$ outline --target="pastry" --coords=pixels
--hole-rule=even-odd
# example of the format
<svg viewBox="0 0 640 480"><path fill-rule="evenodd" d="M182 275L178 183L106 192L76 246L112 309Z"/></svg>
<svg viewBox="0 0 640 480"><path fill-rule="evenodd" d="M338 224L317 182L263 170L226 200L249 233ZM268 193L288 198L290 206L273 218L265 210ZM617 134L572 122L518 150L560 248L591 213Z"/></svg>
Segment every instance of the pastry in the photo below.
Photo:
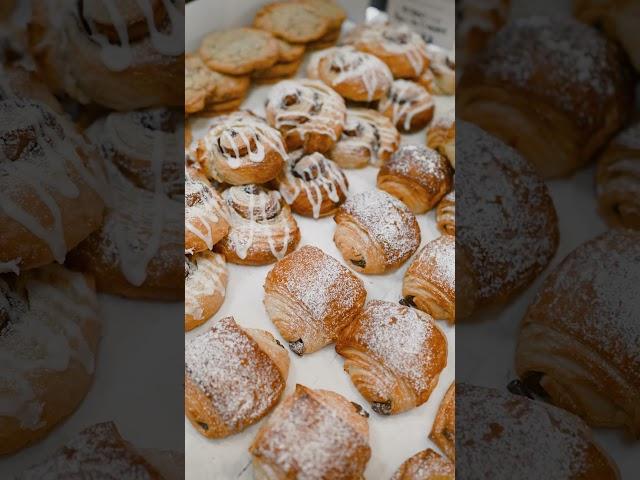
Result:
<svg viewBox="0 0 640 480"><path fill-rule="evenodd" d="M456 80L455 71L455 62L448 54L446 50L434 44L430 43L426 45L425 53L429 61L429 65L417 79L417 82L423 85L429 93L436 95L455 95L455 89Z"/></svg>
<svg viewBox="0 0 640 480"><path fill-rule="evenodd" d="M294 212L302 215L317 218L333 214L340 205L345 201L348 191L348 182L340 167L320 153L306 155L301 152L295 152L299 155L291 155L286 167L277 177L275 182L283 198L291 207Z"/></svg>
<svg viewBox="0 0 640 480"><path fill-rule="evenodd" d="M562 408L580 416L591 425L617 428L626 427L636 438L640 433L640 412L637 401L640 388L640 359L638 355L640 299L633 287L640 282L640 233L629 230L611 230L580 246L566 257L547 277L533 302L529 307L521 325L516 353L516 370L525 385Z"/></svg>
<svg viewBox="0 0 640 480"><path fill-rule="evenodd" d="M68 252L99 227L103 219L105 193L104 174L101 170L97 153L62 113L59 104L40 84L33 82L27 74L21 71L4 70L2 96L0 103L4 118L11 119L0 126L0 142L3 160L0 178L0 222L2 232L0 236L0 264L12 264L14 268L24 270L56 262L63 263Z"/></svg>
<svg viewBox="0 0 640 480"><path fill-rule="evenodd" d="M199 56L192 54L188 54L185 58L184 80L185 84L185 114L192 114L204 109L206 103L210 102L216 90L216 73L211 70L207 67Z"/></svg>
<svg viewBox="0 0 640 480"><path fill-rule="evenodd" d="M288 150L292 151L303 148L306 153L319 152L323 153L331 149L342 133L346 115L346 109L344 101L336 92L318 80L301 79L283 81L275 85L269 93L266 105L266 118L268 123L281 132Z"/></svg>
<svg viewBox="0 0 640 480"><path fill-rule="evenodd" d="M447 362L447 341L445 336L430 316L418 310L379 300L373 300L368 302L363 311L340 334L336 342L336 352L345 358L344 370L349 374L354 385L366 400L371 403L371 408L380 415L389 415L396 414L409 410L425 403L438 382L439 376Z"/></svg>
<svg viewBox="0 0 640 480"><path fill-rule="evenodd" d="M406 80L395 80L388 92L381 99L378 106L378 111L389 118L398 129L404 132L410 132L424 128L433 118L435 105L433 99L424 87L414 82Z"/></svg>
<svg viewBox="0 0 640 480"><path fill-rule="evenodd" d="M320 39L324 35L329 31L330 23L326 16L317 14L315 8L303 3L281 2L275 2L264 6L257 12L254 22L254 27L270 32L277 37L292 43L305 43Z"/></svg>
<svg viewBox="0 0 640 480"><path fill-rule="evenodd" d="M281 170L287 155L282 137L279 131L271 127L261 118L256 116L249 112L242 111L221 117L214 122L205 135L198 143L196 155L208 176L220 182L227 183L232 185L263 184L275 178Z"/></svg>
<svg viewBox="0 0 640 480"><path fill-rule="evenodd" d="M640 121L621 131L609 144L598 160L598 167L596 177L596 189L600 213L610 225L617 227L625 227L640 230Z"/></svg>
<svg viewBox="0 0 640 480"><path fill-rule="evenodd" d="M262 425L249 449L252 459L255 480L283 480L291 478L305 478L323 480L349 480L362 478L367 463L371 455L369 444L368 414L358 405L331 391L310 389L297 384L294 393L287 397L271 416Z"/></svg>
<svg viewBox="0 0 640 480"><path fill-rule="evenodd" d="M17 480L27 480L39 478L51 480L63 480L73 478L109 479L113 478L126 479L140 478L158 480L178 480L184 477L184 454L172 451L140 449L133 445L123 437L113 422L104 422L87 427L64 444L65 445L43 460L27 469L13 478Z"/></svg>
<svg viewBox="0 0 640 480"><path fill-rule="evenodd" d="M426 44L420 36L404 24L383 24L381 25L368 25L358 31L351 39L355 48L374 55L388 65L395 78L417 78L429 65L429 61L425 53Z"/></svg>
<svg viewBox="0 0 640 480"><path fill-rule="evenodd" d="M567 175L587 163L594 155L625 122L632 102L632 88L629 75L615 46L592 28L574 20L533 17L512 22L499 32L484 54L468 65L461 78L455 106L461 118L472 122L511 145L530 161L545 178Z"/></svg>
<svg viewBox="0 0 640 480"><path fill-rule="evenodd" d="M41 74L56 93L66 93L82 104L96 103L106 108L123 111L161 106L184 107L183 81L184 47L184 2L147 2L141 4L124 1L85 0L81 2L57 2L38 0L33 3L33 14L29 28L31 51Z"/></svg>
<svg viewBox="0 0 640 480"><path fill-rule="evenodd" d="M338 210L334 219L337 225L334 235L334 242L350 267L359 272L367 274L380 274L398 269L417 249L421 240L420 229L415 217L403 203L386 193L378 190L372 190L353 195Z"/></svg>
<svg viewBox="0 0 640 480"><path fill-rule="evenodd" d="M484 48L494 36L507 22L511 5L511 0L493 0L488 2L473 0L460 0L456 5L456 33L455 37L456 51L460 61L460 65L464 66L477 55L481 54Z"/></svg>
<svg viewBox="0 0 640 480"><path fill-rule="evenodd" d="M318 57L317 72L318 76L313 78L318 78L332 88L346 99L361 102L370 102L378 100L387 92L393 81L393 77L388 67L375 56L357 50L350 46L332 48L324 54L320 53Z"/></svg>
<svg viewBox="0 0 640 480"><path fill-rule="evenodd" d="M268 68L277 62L279 54L279 49L277 41L270 33L260 30L249 28L237 28L235 29L212 32L204 38L200 47L199 53L206 65L213 70L232 75L242 75L250 73L254 70Z"/></svg>
<svg viewBox="0 0 640 480"><path fill-rule="evenodd" d="M402 293L407 304L414 306L429 314L434 318L440 320L445 320L451 324L455 323L455 238L450 235L443 235L429 242L422 248L405 274Z"/></svg>
<svg viewBox="0 0 640 480"><path fill-rule="evenodd" d="M451 190L453 181L453 171L447 160L434 150L418 145L406 145L399 148L388 161L383 164L377 176L377 187L403 201L414 214L423 213L430 210Z"/></svg>
<svg viewBox="0 0 640 480"><path fill-rule="evenodd" d="M19 275L4 275L0 277L0 387L4 399L0 413L0 455L13 453L44 437L59 423L74 412L85 396L91 385L95 368L96 355L101 329L98 302L91 279L57 265L52 265L24 272Z"/></svg>
<svg viewBox="0 0 640 480"><path fill-rule="evenodd" d="M490 388L459 384L456 387L456 443L464 448L458 448L456 459L456 474L461 478L488 478L502 480L521 478L605 479L610 480L619 479L619 474L615 465L594 441L592 433L580 419L567 412L543 403Z"/></svg>
<svg viewBox="0 0 640 480"><path fill-rule="evenodd" d="M185 256L185 283L184 298L185 320L185 331L191 330L202 324L217 312L224 301L228 277L228 273L224 256L210 251L205 251Z"/></svg>
<svg viewBox="0 0 640 480"><path fill-rule="evenodd" d="M455 476L455 465L431 449L427 449L419 452L411 457L403 463L395 473L391 480L454 480Z"/></svg>
<svg viewBox="0 0 640 480"><path fill-rule="evenodd" d="M455 190L453 190L444 196L437 206L436 215L437 228L442 234L453 235L455 236Z"/></svg>
<svg viewBox="0 0 640 480"><path fill-rule="evenodd" d="M586 0L573 0L573 10L576 17L584 22L602 27L605 33L623 48L636 70L640 72L640 46L638 42L636 28L638 18L640 14L640 6L635 0L608 0L604 1Z"/></svg>
<svg viewBox="0 0 640 480"><path fill-rule="evenodd" d="M240 327L232 317L225 317L215 322L211 328L185 343L185 414L198 432L209 438L222 438L239 432L258 421L270 412L278 402L284 390L289 368L289 359L286 351L269 332Z"/></svg>
<svg viewBox="0 0 640 480"><path fill-rule="evenodd" d="M455 119L454 112L450 111L444 115L437 117L427 130L427 141L426 143L428 147L438 151L443 157L447 159L455 170L455 144L456 138L455 133Z"/></svg>
<svg viewBox="0 0 640 480"><path fill-rule="evenodd" d="M187 168L185 174L185 252L189 254L209 250L229 232L229 219L226 205L218 193L201 173L192 168Z"/></svg>
<svg viewBox="0 0 640 480"><path fill-rule="evenodd" d="M365 303L366 291L362 281L335 259L314 246L304 246L278 262L267 275L264 287L265 291L264 303L268 314L284 339L288 341L292 351L298 355L312 353L336 340L341 329L347 325L358 315Z"/></svg>
<svg viewBox="0 0 640 480"><path fill-rule="evenodd" d="M456 438L455 433L456 429L455 412L455 400L456 396L455 391L455 383L452 383L448 389L440 405L431 430L429 437L446 455L452 462L455 462Z"/></svg>
<svg viewBox="0 0 640 480"><path fill-rule="evenodd" d="M256 185L230 187L222 193L222 197L227 204L230 216L230 230L228 236L222 239L214 248L217 252L224 254L227 260L232 263L246 265L263 265L275 262L294 250L300 240L300 231L288 205L283 201L279 193Z"/></svg>
<svg viewBox="0 0 640 480"><path fill-rule="evenodd" d="M374 110L359 108L347 109L345 126L341 137L327 155L342 168L361 168L369 165L380 166L389 159L391 155L398 147L400 143L400 134L388 118Z"/></svg>
<svg viewBox="0 0 640 480"><path fill-rule="evenodd" d="M533 281L548 264L555 253L558 243L558 229L556 212L547 188L531 164L516 151L477 127L461 121L457 141L465 167L456 173L456 182L466 188L457 190L456 247L456 280L467 282L458 286L464 297L458 296L457 301L466 303L470 313L482 304L503 302ZM459 308L457 314L461 318Z"/></svg>

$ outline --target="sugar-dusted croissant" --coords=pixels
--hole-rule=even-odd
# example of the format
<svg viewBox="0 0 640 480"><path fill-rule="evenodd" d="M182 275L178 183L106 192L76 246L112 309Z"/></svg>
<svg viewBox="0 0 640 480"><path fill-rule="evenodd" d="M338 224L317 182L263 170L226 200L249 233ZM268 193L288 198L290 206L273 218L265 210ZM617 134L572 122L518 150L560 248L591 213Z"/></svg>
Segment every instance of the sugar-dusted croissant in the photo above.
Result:
<svg viewBox="0 0 640 480"><path fill-rule="evenodd" d="M455 323L455 237L448 235L443 235L429 242L422 248L405 274L402 293L407 304L412 305L429 314L434 318L440 320L445 320L451 323Z"/></svg>
<svg viewBox="0 0 640 480"><path fill-rule="evenodd" d="M224 256L207 250L190 256L185 255L185 293L184 299L185 321L185 331L189 331L203 323L218 311L224 301L228 276L227 268Z"/></svg>
<svg viewBox="0 0 640 480"><path fill-rule="evenodd" d="M275 406L284 390L289 368L289 359L285 349L267 331L241 328L232 317L226 317L215 322L210 329L185 343L185 411L188 418L199 433L210 438L222 438L239 432L261 419Z"/></svg>
<svg viewBox="0 0 640 480"><path fill-rule="evenodd" d="M437 383L441 372L447 364L447 339L430 316L418 310L379 300L369 301L362 313L349 325L341 333L336 343L336 351L345 358L344 369L350 376L357 389L371 404L374 411L382 415L397 414L416 407L426 402Z"/></svg>
<svg viewBox="0 0 640 480"><path fill-rule="evenodd" d="M455 465L431 449L427 449L419 452L408 459L403 463L395 473L391 480L454 480L455 476Z"/></svg>
<svg viewBox="0 0 640 480"><path fill-rule="evenodd" d="M278 262L266 276L264 304L268 314L294 353L301 355L318 350L336 339L340 330L350 323L361 311L365 303L366 293L363 282L337 260L313 246L304 246Z"/></svg>
<svg viewBox="0 0 640 480"><path fill-rule="evenodd" d="M521 326L516 354L516 370L525 385L549 398L553 403L582 417L592 426L625 427L636 436L640 436L640 357L639 353L640 331L640 297L636 286L640 284L640 232L611 230L582 245L568 255L546 279L535 299L528 309Z"/></svg>
<svg viewBox="0 0 640 480"><path fill-rule="evenodd" d="M455 236L455 190L453 190L444 196L438 205L436 212L436 220L438 229L442 234L453 235Z"/></svg>
<svg viewBox="0 0 640 480"><path fill-rule="evenodd" d="M455 443L456 439L455 434L455 383L452 383L445 395L440 405L430 433L429 437L447 456L451 461L455 462L456 455L455 454L456 448Z"/></svg>
<svg viewBox="0 0 640 480"><path fill-rule="evenodd" d="M296 385L295 392L286 398L282 403L260 428L249 450L252 456L254 473L256 480L314 479L322 480L361 480L367 463L371 455L369 444L368 414L358 405L333 392L324 390L313 390L301 385Z"/></svg>

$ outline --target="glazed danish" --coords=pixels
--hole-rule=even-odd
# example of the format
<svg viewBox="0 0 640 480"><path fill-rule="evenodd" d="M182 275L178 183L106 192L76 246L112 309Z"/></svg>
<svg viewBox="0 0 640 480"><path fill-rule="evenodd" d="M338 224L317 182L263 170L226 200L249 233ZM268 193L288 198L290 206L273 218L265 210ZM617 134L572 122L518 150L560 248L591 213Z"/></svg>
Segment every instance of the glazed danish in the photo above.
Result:
<svg viewBox="0 0 640 480"><path fill-rule="evenodd" d="M451 324L455 323L455 238L450 235L442 235L436 239L428 242L416 256L404 277L402 293L405 301L408 305L414 305L434 318L440 320L445 320Z"/></svg>
<svg viewBox="0 0 640 480"><path fill-rule="evenodd" d="M342 133L346 115L346 109L344 101L337 93L319 80L301 79L282 81L274 86L269 93L266 105L266 121L281 132L288 150L292 151L303 148L305 153L324 152L330 150Z"/></svg>
<svg viewBox="0 0 640 480"><path fill-rule="evenodd" d="M284 390L289 368L289 359L285 349L267 331L241 328L232 317L226 317L215 322L210 329L185 343L185 411L188 418L199 433L210 438L222 438L239 432L258 421L272 410L279 400Z"/></svg>
<svg viewBox="0 0 640 480"><path fill-rule="evenodd" d="M455 465L431 449L427 449L419 452L411 457L402 464L390 480L454 480L455 476Z"/></svg>
<svg viewBox="0 0 640 480"><path fill-rule="evenodd" d="M521 326L516 354L516 369L523 382L560 407L575 413L594 426L625 427L637 437L640 433L640 412L637 401L640 394L640 360L638 356L640 297L628 289L640 281L640 232L610 230L579 247L567 256L545 280L537 296L528 309ZM557 316L558 310L562 311L562 317Z"/></svg>
<svg viewBox="0 0 640 480"><path fill-rule="evenodd" d="M455 62L444 49L434 44L430 43L426 45L425 53L429 61L429 68L425 68L424 73L416 80L421 84L431 93L435 95L455 95Z"/></svg>
<svg viewBox="0 0 640 480"><path fill-rule="evenodd" d="M301 355L314 352L336 340L341 329L350 323L358 314L364 305L366 294L363 282L335 259L316 247L305 246L278 262L266 276L264 304L269 316L294 353Z"/></svg>
<svg viewBox="0 0 640 480"><path fill-rule="evenodd" d="M343 168L360 168L370 165L379 166L389 159L400 143L400 134L388 118L374 110L357 108L347 110L345 126L341 137L328 153L329 158Z"/></svg>
<svg viewBox="0 0 640 480"><path fill-rule="evenodd" d="M414 408L426 402L437 383L441 372L447 364L447 339L430 316L418 310L379 300L373 300L368 302L361 314L342 331L336 342L336 352L345 358L344 370L349 374L354 385L366 400L371 403L371 407L377 414L386 415L397 414Z"/></svg>
<svg viewBox="0 0 640 480"><path fill-rule="evenodd" d="M618 226L640 230L640 197L638 193L640 189L640 122L625 129L614 138L600 157L596 176L596 188L600 213L611 226Z"/></svg>
<svg viewBox="0 0 640 480"><path fill-rule="evenodd" d="M454 111L451 111L446 114L437 118L427 130L427 146L438 151L442 156L446 158L455 170L455 120Z"/></svg>
<svg viewBox="0 0 640 480"><path fill-rule="evenodd" d="M354 270L368 274L380 274L397 269L417 250L421 240L420 229L415 217L403 203L386 193L377 189L357 194L348 199L338 210L334 219L337 225L334 235L334 242L344 258Z"/></svg>
<svg viewBox="0 0 640 480"><path fill-rule="evenodd" d="M436 212L436 216L437 228L442 234L453 235L455 236L455 190L453 190L444 196L438 205Z"/></svg>
<svg viewBox="0 0 640 480"><path fill-rule="evenodd" d="M360 406L333 392L324 390L313 390L298 384L293 394L287 397L261 427L249 449L252 456L254 473L256 480L285 480L291 478L346 480L361 479L371 454L369 443L368 415Z"/></svg>
<svg viewBox="0 0 640 480"><path fill-rule="evenodd" d="M333 214L340 205L345 201L348 191L348 181L341 169L333 162L320 153L305 155L301 152L294 152L290 157L284 170L280 173L275 182L283 198L291 207L294 212L302 215L317 218Z"/></svg>
<svg viewBox="0 0 640 480"><path fill-rule="evenodd" d="M228 276L227 268L224 256L208 251L204 251L191 256L185 256L185 295L184 299L185 319L185 331L191 330L202 324L217 312L224 301Z"/></svg>
<svg viewBox="0 0 640 480"><path fill-rule="evenodd" d="M432 120L435 106L433 98L424 87L417 83L406 80L395 80L388 91L381 99L378 105L378 111L392 120L397 129L406 132L411 132L422 129Z"/></svg>
<svg viewBox="0 0 640 480"><path fill-rule="evenodd" d="M455 383L452 383L448 389L440 405L430 432L429 437L447 456L453 462L455 462L456 440L455 433L456 429L455 424Z"/></svg>
<svg viewBox="0 0 640 480"><path fill-rule="evenodd" d="M227 203L230 216L230 233L215 246L215 250L225 255L227 261L238 264L251 265L263 265L275 262L295 249L300 239L300 231L288 205L283 201L279 193L256 185L247 185L227 188L222 194L223 200Z"/></svg>
<svg viewBox="0 0 640 480"><path fill-rule="evenodd" d="M265 183L275 178L281 170L287 155L282 138L279 131L269 126L263 119L248 112L238 112L218 118L198 144L196 154L198 161L202 164L207 175L221 182L235 185L258 184Z"/></svg>
<svg viewBox="0 0 640 480"><path fill-rule="evenodd" d="M92 382L101 327L98 303L92 281L81 274L74 273L58 265L51 265L40 269L24 272L20 276L9 275L0 277L0 385L4 399L0 408L0 454L13 453L43 437L64 419L73 413L85 396Z"/></svg>
<svg viewBox="0 0 640 480"><path fill-rule="evenodd" d="M448 161L435 150L417 145L404 145L397 150L386 163L382 165L377 177L377 185L379 189L383 190L404 202L414 214L424 213L430 210L451 190L453 182L453 171Z"/></svg>

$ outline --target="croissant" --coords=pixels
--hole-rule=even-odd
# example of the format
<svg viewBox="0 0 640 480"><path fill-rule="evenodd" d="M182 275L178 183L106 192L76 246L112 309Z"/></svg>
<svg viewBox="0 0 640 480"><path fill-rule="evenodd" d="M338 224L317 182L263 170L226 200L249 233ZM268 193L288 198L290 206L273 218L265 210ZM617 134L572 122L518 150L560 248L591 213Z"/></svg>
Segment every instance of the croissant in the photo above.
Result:
<svg viewBox="0 0 640 480"><path fill-rule="evenodd" d="M420 229L415 217L403 203L386 193L379 190L372 190L353 195L338 210L334 218L337 226L334 236L334 242L346 261L357 271L368 274L380 274L397 269L417 250L421 240Z"/></svg>
<svg viewBox="0 0 640 480"><path fill-rule="evenodd" d="M438 117L427 130L427 146L437 151L448 160L452 167L455 169L455 119L454 112L451 111L446 114Z"/></svg>
<svg viewBox="0 0 640 480"><path fill-rule="evenodd" d="M498 33L485 52L467 66L461 78L456 101L456 108L461 118L474 123L511 145L530 161L545 178L565 176L586 164L593 156L625 122L632 104L632 86L628 70L614 45L592 28L569 18L531 17L510 22Z"/></svg>
<svg viewBox="0 0 640 480"><path fill-rule="evenodd" d="M209 251L204 251L191 256L185 256L185 296L184 300L185 320L185 331L189 331L203 323L218 311L222 304L225 297L228 274L225 260L223 256Z"/></svg>
<svg viewBox="0 0 640 480"><path fill-rule="evenodd" d="M433 424L429 437L447 456L451 461L455 462L455 443L456 439L455 434L455 383L452 383L448 389L440 405Z"/></svg>
<svg viewBox="0 0 640 480"><path fill-rule="evenodd" d="M340 330L351 322L362 310L366 297L366 291L362 281L335 259L316 247L304 246L278 262L267 275L264 287L265 291L264 303L268 314L294 353L301 355L313 352L336 340Z"/></svg>
<svg viewBox="0 0 640 480"><path fill-rule="evenodd" d="M302 215L317 218L333 214L340 205L345 201L348 191L348 181L341 169L333 162L320 153L305 155L298 150L297 155L291 155L284 170L280 173L275 182L283 198L291 207L294 212Z"/></svg>
<svg viewBox="0 0 640 480"><path fill-rule="evenodd" d="M444 235L427 243L417 255L404 276L402 293L407 304L416 306L436 319L445 320L451 324L455 323L455 256L456 252L455 237L448 235Z"/></svg>
<svg viewBox="0 0 640 480"><path fill-rule="evenodd" d="M640 232L611 230L582 245L568 255L546 279L535 299L528 309L521 326L516 354L516 371L526 386L550 399L553 403L582 417L592 426L625 427L637 437L640 433L640 412L638 405L640 386L640 361L638 354L640 299L636 292L628 289L640 281ZM562 310L561 318L556 314Z"/></svg>
<svg viewBox="0 0 640 480"><path fill-rule="evenodd" d="M90 388L94 372L101 327L99 306L91 278L72 272L59 265L53 264L39 269L22 272L19 276L9 275L0 276L0 382L3 400L0 416L0 456L13 453L42 438L58 424L74 412Z"/></svg>
<svg viewBox="0 0 640 480"><path fill-rule="evenodd" d="M625 227L640 230L640 197L638 193L640 186L640 122L627 128L617 135L607 147L599 158L596 179L596 186L600 213L609 224L615 227Z"/></svg>
<svg viewBox="0 0 640 480"><path fill-rule="evenodd" d="M209 330L186 342L185 347L185 411L188 418L198 432L209 438L222 438L239 432L258 421L273 409L284 390L289 368L289 359L285 349L267 331L241 328L231 316L216 321Z"/></svg>
<svg viewBox="0 0 640 480"><path fill-rule="evenodd" d="M452 187L453 181L453 171L447 160L434 150L417 145L404 145L397 150L387 162L382 165L377 178L377 186L405 203L413 213L418 214L431 210Z"/></svg>
<svg viewBox="0 0 640 480"><path fill-rule="evenodd" d="M224 254L227 260L232 263L247 265L263 265L275 262L295 249L300 240L300 231L288 205L284 202L278 192L268 190L263 187L255 185L233 186L223 192L222 197L227 204L230 216L230 229L228 235L215 245L214 249L218 252Z"/></svg>
<svg viewBox="0 0 640 480"><path fill-rule="evenodd" d="M371 455L369 444L368 414L358 405L333 392L324 390L313 390L297 384L294 393L287 397L261 427L250 447L254 472L256 480L284 480L296 478L305 478L323 480L351 480L362 479L366 465Z"/></svg>
<svg viewBox="0 0 640 480"><path fill-rule="evenodd" d="M419 452L411 457L403 463L395 473L391 480L454 480L455 476L455 465L431 449L427 449Z"/></svg>
<svg viewBox="0 0 640 480"><path fill-rule="evenodd" d="M547 404L493 389L459 383L456 387L456 443L464 448L458 448L456 459L456 472L459 478L486 478L506 480L517 478L550 478L614 480L619 478L619 474L613 462L595 442L591 431L578 417Z"/></svg>
<svg viewBox="0 0 640 480"><path fill-rule="evenodd" d="M368 302L361 314L341 332L336 342L336 352L345 358L344 369L350 376L354 385L371 404L371 408L377 413L383 415L397 414L409 410L425 403L438 382L439 376L447 362L447 339L430 316L418 310L379 300L373 300Z"/></svg>
<svg viewBox="0 0 640 480"><path fill-rule="evenodd" d="M453 190L444 196L438 205L436 212L437 229L443 234L451 235L455 236L455 190Z"/></svg>

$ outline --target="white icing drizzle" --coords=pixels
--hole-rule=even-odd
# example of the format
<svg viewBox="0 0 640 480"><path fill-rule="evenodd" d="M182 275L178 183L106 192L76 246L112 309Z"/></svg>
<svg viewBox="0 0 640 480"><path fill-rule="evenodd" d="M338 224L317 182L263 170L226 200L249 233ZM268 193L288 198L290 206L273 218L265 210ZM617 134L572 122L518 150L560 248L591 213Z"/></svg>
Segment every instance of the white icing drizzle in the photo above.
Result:
<svg viewBox="0 0 640 480"><path fill-rule="evenodd" d="M414 116L433 107L434 103L433 99L429 93L421 86L413 82L405 80L395 80L387 96L381 100L378 108L381 113L391 107L392 109L392 121L396 126L401 120L405 130L409 130Z"/></svg>
<svg viewBox="0 0 640 480"><path fill-rule="evenodd" d="M19 276L20 272L20 268L19 266L22 260L20 257L15 259L8 262L0 262L0 273L13 273Z"/></svg>
<svg viewBox="0 0 640 480"><path fill-rule="evenodd" d="M398 131L390 121L381 114L373 110L357 108L359 109L348 109L343 133L337 145L339 150L351 150L356 151L362 148L366 149L369 153L370 163L374 164L378 164L382 156L387 155L391 155L396 149L400 141L400 137Z"/></svg>
<svg viewBox="0 0 640 480"><path fill-rule="evenodd" d="M346 196L348 189L346 178L343 172L333 161L329 160L322 154L317 152L304 156L296 160L291 159L284 173L284 181L279 182L279 192L288 204L292 204L303 191L312 207L313 217L318 219L325 194L335 203L340 202L340 192Z"/></svg>
<svg viewBox="0 0 640 480"><path fill-rule="evenodd" d="M185 171L185 228L204 242L210 251L213 247L214 243L212 226L223 220L228 220L228 215L226 211L223 207L222 201L215 191L209 185L198 179L187 168ZM191 205L187 205L187 201L191 196L199 196L198 200ZM196 225L202 225L201 229Z"/></svg>
<svg viewBox="0 0 640 480"><path fill-rule="evenodd" d="M204 297L219 295L224 296L226 292L226 284L227 270L224 256L216 253L206 252L203 254L196 254L190 259L185 261L192 263L195 271L191 271L185 280L185 314L190 315L197 320L203 320L204 310L200 300Z"/></svg>

